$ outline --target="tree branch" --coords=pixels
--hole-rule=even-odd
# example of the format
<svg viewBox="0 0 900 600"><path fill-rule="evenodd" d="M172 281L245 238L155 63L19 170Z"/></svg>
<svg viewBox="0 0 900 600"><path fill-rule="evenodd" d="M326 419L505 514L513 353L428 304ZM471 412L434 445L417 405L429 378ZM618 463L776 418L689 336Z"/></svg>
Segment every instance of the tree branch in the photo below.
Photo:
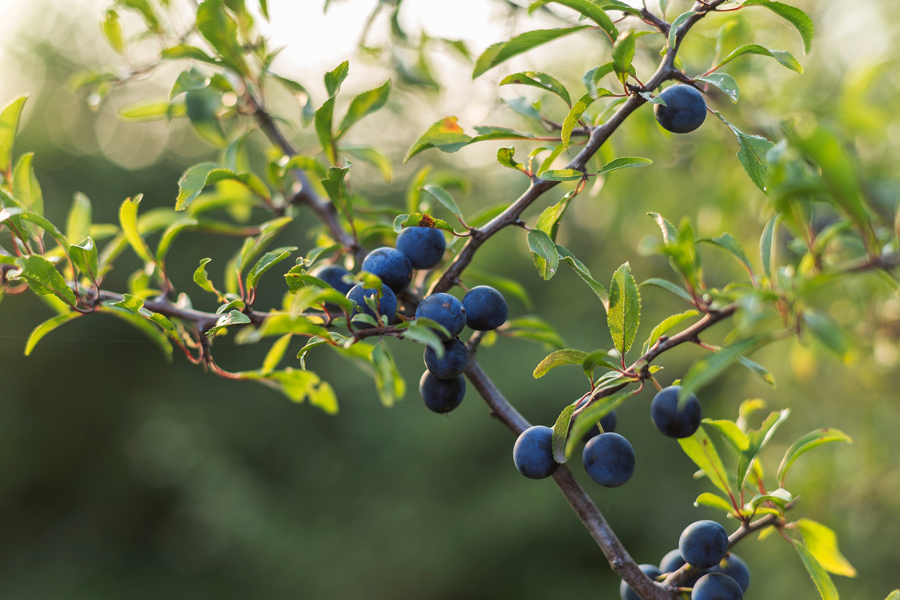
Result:
<svg viewBox="0 0 900 600"><path fill-rule="evenodd" d="M306 174L301 169L293 169L292 172L297 182L291 204L304 204L309 207L335 240L351 252L360 265L367 252L352 235L342 226L338 213L332 202L319 196L316 192ZM272 118L249 91L245 91L244 100L265 135L275 145L289 158L297 155L296 151L280 130Z"/></svg>
<svg viewBox="0 0 900 600"><path fill-rule="evenodd" d="M556 186L559 182L545 180L535 177L530 186L510 207L481 228L472 229L469 239L451 264L433 285L429 293L445 292L458 283L464 270L471 262L478 249L490 238L503 229L518 222L522 213L544 193ZM606 123L594 128L586 145L564 168L584 171L587 163L599 149L632 113L646 103L646 99L634 92ZM686 20L677 30L675 48L670 50L662 60L656 71L643 87L643 91L648 92L657 88L666 81L675 78L678 71L674 65L678 49L686 34L693 25L725 0L714 0L708 3L695 3L693 10L696 14Z"/></svg>

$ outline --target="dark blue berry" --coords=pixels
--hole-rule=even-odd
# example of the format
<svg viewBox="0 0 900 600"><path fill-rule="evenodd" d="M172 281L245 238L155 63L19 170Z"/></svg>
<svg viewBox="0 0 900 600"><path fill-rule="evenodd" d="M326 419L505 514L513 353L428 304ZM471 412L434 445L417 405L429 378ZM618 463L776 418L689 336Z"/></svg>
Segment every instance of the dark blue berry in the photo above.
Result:
<svg viewBox="0 0 900 600"><path fill-rule="evenodd" d="M691 524L683 532L679 540L679 549L684 560L693 567L701 569L708 569L718 564L727 553L729 544L728 536L724 527L715 521L703 520Z"/></svg>
<svg viewBox="0 0 900 600"><path fill-rule="evenodd" d="M679 397L680 386L671 386L657 393L651 404L651 419L658 430L668 437L677 438L686 438L692 436L699 427L702 417L700 404L696 396L690 392L679 407Z"/></svg>
<svg viewBox="0 0 900 600"><path fill-rule="evenodd" d="M620 585L620 595L622 600L642 600L632 588L623 580ZM656 566L654 565L643 564L638 567L649 577L654 580L662 574Z"/></svg>
<svg viewBox="0 0 900 600"><path fill-rule="evenodd" d="M449 338L442 333L438 333L439 337L445 341L461 333L466 323L466 312L461 302L452 295L445 293L436 293L425 298L418 306L415 314L416 318L428 318L438 323L448 330Z"/></svg>
<svg viewBox="0 0 900 600"><path fill-rule="evenodd" d="M665 574L671 573L678 570L687 563L683 558L679 550L675 549L665 555L659 565L660 571ZM692 587L697 580L709 571L692 567L688 572L688 577L681 583L681 587Z"/></svg>
<svg viewBox="0 0 900 600"><path fill-rule="evenodd" d="M617 418L616 411L614 410L602 418L599 423L602 428L604 433L610 433L614 432L617 424ZM600 435L600 428L595 426L590 428L583 438L585 442L598 435Z"/></svg>
<svg viewBox="0 0 900 600"><path fill-rule="evenodd" d="M363 313L368 315L377 320L380 318L365 304L365 298L376 296L376 289L365 289L361 284L357 284L347 293L346 297L357 305L353 312L353 315ZM387 316L388 325L395 319L397 304L396 297L392 290L384 284L382 287L382 295L379 301L379 314ZM371 328L373 326L363 323L355 323L356 326L361 329Z"/></svg>
<svg viewBox="0 0 900 600"><path fill-rule="evenodd" d="M740 585L733 579L726 575L718 573L710 573L700 578L693 587L691 598L693 600L742 600L743 596L743 592Z"/></svg>
<svg viewBox="0 0 900 600"><path fill-rule="evenodd" d="M431 374L440 379L453 379L463 374L467 366L468 360L468 351L466 345L461 342L457 337L444 343L444 356L439 359L436 353L430 346L425 349L424 356L424 360L426 367Z"/></svg>
<svg viewBox="0 0 900 600"><path fill-rule="evenodd" d="M707 112L706 103L701 93L691 86L685 85L675 85L666 89L659 94L660 98L665 101L666 105L654 104L654 112L658 122L665 129L673 133L689 133L700 127L705 120Z"/></svg>
<svg viewBox="0 0 900 600"><path fill-rule="evenodd" d="M446 239L440 229L429 227L407 227L401 231L396 240L396 248L407 256L414 269L429 269L440 263L446 248Z"/></svg>
<svg viewBox="0 0 900 600"><path fill-rule="evenodd" d="M521 474L531 479L542 479L550 476L558 469L559 465L554 459L552 453L552 429L544 426L533 426L523 432L516 441L513 452L514 463Z"/></svg>
<svg viewBox="0 0 900 600"><path fill-rule="evenodd" d="M469 291L463 298L463 305L466 310L466 324L472 329L478 331L486 331L495 329L500 326L506 321L508 314L507 304L502 294L492 287L486 286L477 286Z"/></svg>
<svg viewBox="0 0 900 600"><path fill-rule="evenodd" d="M631 444L621 435L614 433L606 433L589 440L583 451L583 462L587 473L595 482L605 487L618 487L628 482L634 473L635 465L635 456Z"/></svg>
<svg viewBox="0 0 900 600"><path fill-rule="evenodd" d="M728 576L735 580L740 586L743 592L746 592L749 586L751 577L749 569L745 562L735 554L731 553L724 558L716 565L709 570L710 573L720 573Z"/></svg>
<svg viewBox="0 0 900 600"><path fill-rule="evenodd" d="M370 252L365 258L362 264L362 270L378 276L382 282L398 294L404 291L410 284L412 277L412 266L405 254L393 248L381 247Z"/></svg>
<svg viewBox="0 0 900 600"><path fill-rule="evenodd" d="M439 379L430 373L426 371L420 380L420 394L427 408L433 412L441 414L450 412L459 406L465 396L466 388L465 378L461 376L447 380Z"/></svg>

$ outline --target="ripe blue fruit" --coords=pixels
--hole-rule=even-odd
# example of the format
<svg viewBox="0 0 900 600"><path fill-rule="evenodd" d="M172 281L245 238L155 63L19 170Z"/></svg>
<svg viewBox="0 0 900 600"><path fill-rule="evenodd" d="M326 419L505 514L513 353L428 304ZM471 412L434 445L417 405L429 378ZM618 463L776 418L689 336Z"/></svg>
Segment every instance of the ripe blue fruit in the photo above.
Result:
<svg viewBox="0 0 900 600"><path fill-rule="evenodd" d="M365 304L365 298L376 296L376 289L365 289L361 284L357 284L347 293L346 297L357 304L352 316L361 313L366 314L379 321L379 317ZM385 315L389 324L395 319L397 304L395 293L388 287L384 284L382 287L382 295L379 301L379 311L381 315ZM371 328L373 326L363 323L354 324L361 329Z"/></svg>
<svg viewBox="0 0 900 600"><path fill-rule="evenodd" d="M466 324L472 329L478 331L486 331L495 329L503 324L507 319L508 311L507 303L501 293L489 286L477 286L469 291L463 298L463 305L466 310Z"/></svg>
<svg viewBox="0 0 900 600"><path fill-rule="evenodd" d="M718 564L727 553L729 541L727 533L724 527L715 521L703 520L691 524L682 533L679 540L679 549L683 558L693 567L708 569Z"/></svg>
<svg viewBox="0 0 900 600"><path fill-rule="evenodd" d="M458 407L464 398L466 390L466 382L464 377L460 376L446 380L439 379L430 373L426 371L420 380L420 394L427 408L433 412L441 414L447 413Z"/></svg>
<svg viewBox="0 0 900 600"><path fill-rule="evenodd" d="M410 284L412 277L412 266L405 254L393 248L381 247L370 252L363 261L361 269L379 277L383 284L387 285L393 291L398 294L404 291Z"/></svg>
<svg viewBox="0 0 900 600"><path fill-rule="evenodd" d="M443 256L446 248L446 240L441 230L433 227L407 227L401 231L396 240L396 248L408 258L413 268L418 269L430 269L439 263Z"/></svg>
<svg viewBox="0 0 900 600"><path fill-rule="evenodd" d="M733 579L726 575L718 573L712 573L701 577L693 587L691 598L693 600L742 600L743 596L743 592L740 585Z"/></svg>
<svg viewBox="0 0 900 600"><path fill-rule="evenodd" d="M466 345L461 342L457 337L444 343L444 357L438 358L436 353L430 346L425 349L424 356L424 360L427 370L433 375L439 379L453 379L463 374L467 366L468 360L468 351Z"/></svg>
<svg viewBox="0 0 900 600"><path fill-rule="evenodd" d="M675 549L666 554L661 561L659 567L660 571L665 574L671 573L679 569L687 563L682 556L679 550ZM682 587L692 587L700 577L707 574L707 570L691 567L688 576L681 584Z"/></svg>
<svg viewBox="0 0 900 600"><path fill-rule="evenodd" d="M702 417L700 403L694 394L690 393L679 408L679 397L680 386L670 386L657 393L651 404L651 419L658 430L668 437L677 438L686 438L692 436L699 427Z"/></svg>
<svg viewBox="0 0 900 600"><path fill-rule="evenodd" d="M552 456L552 429L545 426L534 426L525 430L518 438L514 446L513 454L514 462L520 473L531 479L542 479L550 476L558 469L559 465Z"/></svg>
<svg viewBox="0 0 900 600"><path fill-rule="evenodd" d="M617 418L616 411L614 410L602 418L599 423L602 428L604 433L609 433L614 432L617 424ZM595 437L601 433L599 427L591 427L582 439L586 442Z"/></svg>
<svg viewBox="0 0 900 600"><path fill-rule="evenodd" d="M740 586L743 592L746 592L749 586L751 577L749 569L745 562L735 554L731 553L724 558L716 565L709 570L710 573L720 573L728 576L735 580Z"/></svg>
<svg viewBox="0 0 900 600"><path fill-rule="evenodd" d="M705 120L707 112L706 103L701 93L691 86L685 85L675 85L666 89L659 94L660 98L665 101L666 105L654 104L654 112L657 120L662 127L670 132L679 134L692 132L701 126Z"/></svg>
<svg viewBox="0 0 900 600"><path fill-rule="evenodd" d="M425 298L418 306L415 314L416 318L427 318L437 322L448 330L449 337L437 332L442 340L446 341L458 335L466 325L466 310L458 299L448 293L436 293Z"/></svg>
<svg viewBox="0 0 900 600"><path fill-rule="evenodd" d="M628 482L634 473L635 465L635 456L631 444L621 435L614 433L606 433L595 437L587 442L583 451L583 461L585 469L592 480L605 487L618 487Z"/></svg>
<svg viewBox="0 0 900 600"><path fill-rule="evenodd" d="M620 596L622 600L642 600L632 588L623 580L620 585ZM638 566L646 575L652 579L655 579L662 574L655 565L642 564Z"/></svg>

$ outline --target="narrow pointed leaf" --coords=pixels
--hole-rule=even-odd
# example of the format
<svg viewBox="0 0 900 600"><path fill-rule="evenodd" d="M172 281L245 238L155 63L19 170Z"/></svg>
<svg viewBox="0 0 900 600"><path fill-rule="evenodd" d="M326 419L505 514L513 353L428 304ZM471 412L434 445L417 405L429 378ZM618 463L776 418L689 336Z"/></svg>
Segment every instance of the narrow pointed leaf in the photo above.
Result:
<svg viewBox="0 0 900 600"><path fill-rule="evenodd" d="M567 28L530 31L519 35L508 41L495 44L489 47L476 61L472 78L475 79L487 71L511 58L541 45L568 35L588 29L587 25Z"/></svg>
<svg viewBox="0 0 900 600"><path fill-rule="evenodd" d="M42 323L32 331L26 343L26 347L24 352L25 356L29 356L39 341L48 334L61 325L83 315L77 312L67 312L55 316Z"/></svg>

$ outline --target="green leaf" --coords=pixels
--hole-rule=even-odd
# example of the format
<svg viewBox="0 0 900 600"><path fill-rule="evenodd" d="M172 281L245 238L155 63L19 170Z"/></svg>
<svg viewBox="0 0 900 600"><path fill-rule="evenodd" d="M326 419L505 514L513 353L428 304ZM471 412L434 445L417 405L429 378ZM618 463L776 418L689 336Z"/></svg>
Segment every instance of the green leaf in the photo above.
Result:
<svg viewBox="0 0 900 600"><path fill-rule="evenodd" d="M756 459L761 451L770 440L779 426L787 419L790 414L790 410L786 409L781 411L771 413L763 423L760 429L751 431L747 434L748 444L747 449L742 451L738 459L737 474L737 488L741 489L753 463Z"/></svg>
<svg viewBox="0 0 900 600"><path fill-rule="evenodd" d="M714 485L728 496L733 497L729 487L729 483L725 468L715 447L702 426L691 437L678 439L678 442L685 453L706 475Z"/></svg>
<svg viewBox="0 0 900 600"><path fill-rule="evenodd" d="M293 80L277 75L273 75L274 79L287 88L302 106L301 111L301 125L305 128L315 119L315 110L313 105L312 98L305 86Z"/></svg>
<svg viewBox="0 0 900 600"><path fill-rule="evenodd" d="M179 95L186 92L199 90L205 88L209 82L209 77L194 68L181 72L175 82L169 95L169 100L172 100Z"/></svg>
<svg viewBox="0 0 900 600"><path fill-rule="evenodd" d="M759 6L765 7L789 22L795 27L803 40L804 50L805 55L809 53L814 35L814 25L812 21L805 12L797 8L782 3L769 0L748 0L741 5L742 7Z"/></svg>
<svg viewBox="0 0 900 600"><path fill-rule="evenodd" d="M688 292L684 288L666 280L658 278L651 278L646 280L639 285L642 287L648 285L661 288L674 294L684 299L690 303L693 303L693 300Z"/></svg>
<svg viewBox="0 0 900 600"><path fill-rule="evenodd" d="M896 590L895 590L885 599L888 600L900 600L900 589Z"/></svg>
<svg viewBox="0 0 900 600"><path fill-rule="evenodd" d="M571 267L575 272L592 290L600 300L605 310L609 310L609 296L607 290L598 282L593 278L590 272L572 253L562 246L556 245L557 252L561 260Z"/></svg>
<svg viewBox="0 0 900 600"><path fill-rule="evenodd" d="M185 104L174 104L163 100L161 101L139 102L121 107L118 111L119 117L126 120L141 122L156 121L166 119L170 119L177 116L185 116L187 113Z"/></svg>
<svg viewBox="0 0 900 600"><path fill-rule="evenodd" d="M575 421L572 425L566 446L566 457L570 458L584 435L604 417L615 409L628 399L638 393L639 389L632 390L622 389L609 396L596 399L576 417Z"/></svg>
<svg viewBox="0 0 900 600"><path fill-rule="evenodd" d="M220 55L226 64L241 74L249 74L249 70L244 58L242 48L238 38L236 21L226 12L221 0L206 0L198 6L196 25L201 34Z"/></svg>
<svg viewBox="0 0 900 600"><path fill-rule="evenodd" d="M669 48L675 48L680 27L689 19L700 13L689 11L678 16L675 20L671 22L670 28L667 40Z"/></svg>
<svg viewBox="0 0 900 600"><path fill-rule="evenodd" d="M345 194L345 177L351 165L344 167L332 167L328 169L327 177L321 182L329 197L333 204L349 223L353 223L354 217L352 199Z"/></svg>
<svg viewBox="0 0 900 600"><path fill-rule="evenodd" d="M545 231L555 243L560 223L570 203L575 198L575 191L570 191L555 205L549 207L542 212L536 223L535 228Z"/></svg>
<svg viewBox="0 0 900 600"><path fill-rule="evenodd" d="M561 98L567 105L571 106L571 99L568 91L563 84L551 76L544 73L532 71L527 71L506 76L498 85L510 85L517 84L531 86L546 91L552 92Z"/></svg>
<svg viewBox="0 0 900 600"><path fill-rule="evenodd" d="M849 360L852 347L852 343L849 337L837 323L828 314L808 309L803 312L803 321L812 335L828 349L843 360Z"/></svg>
<svg viewBox="0 0 900 600"><path fill-rule="evenodd" d="M764 273L769 280L773 278L772 263L772 259L775 254L777 241L776 233L778 225L780 219L777 215L767 222L760 240L760 252L761 262Z"/></svg>
<svg viewBox="0 0 900 600"><path fill-rule="evenodd" d="M509 147L502 147L498 149L497 156L498 163L502 166L515 170L524 171L524 167L514 159L515 148L511 146Z"/></svg>
<svg viewBox="0 0 900 600"><path fill-rule="evenodd" d="M710 70L714 71L741 56L748 54L765 56L773 58L786 68L797 73L803 73L803 68L800 64L789 52L780 50L774 50L770 51L762 46L754 44L749 44L737 48Z"/></svg>
<svg viewBox="0 0 900 600"><path fill-rule="evenodd" d="M267 201L271 199L268 189L262 181L255 175L251 173L237 174L214 163L201 163L190 168L184 173L179 181L179 192L176 202L175 210L179 211L187 209L206 187L227 180L237 182L258 197Z"/></svg>
<svg viewBox="0 0 900 600"><path fill-rule="evenodd" d="M544 280L548 280L554 276L558 269L560 259L555 245L548 235L543 231L537 229L533 229L527 233L527 240L529 248L532 252L535 265Z"/></svg>
<svg viewBox="0 0 900 600"><path fill-rule="evenodd" d="M761 365L744 356L738 356L736 359L737 362L749 370L755 375L774 388L776 385L775 379L767 369Z"/></svg>
<svg viewBox="0 0 900 600"><path fill-rule="evenodd" d="M293 221L292 217L280 217L267 222L260 226L260 234L255 238L249 238L245 239L244 245L239 252L235 261L235 270L237 274L243 273L243 271L255 258L261 254L267 245Z"/></svg>
<svg viewBox="0 0 900 600"><path fill-rule="evenodd" d="M209 279L208 274L205 268L208 263L213 259L210 258L205 258L200 261L200 264L193 274L193 280L201 289L214 294L221 300L223 300L223 295L217 291Z"/></svg>
<svg viewBox="0 0 900 600"><path fill-rule="evenodd" d="M0 173L8 173L11 169L11 162L13 151L14 143L20 121L21 114L29 95L25 95L15 99L6 106L0 113Z"/></svg>
<svg viewBox="0 0 900 600"><path fill-rule="evenodd" d="M594 99L590 94L586 94L575 103L567 115L562 125L561 136L562 144L564 148L568 148L572 132L574 130L586 109L593 103ZM546 174L542 178L547 179Z"/></svg>
<svg viewBox="0 0 900 600"><path fill-rule="evenodd" d="M716 87L728 96L733 103L738 103L740 94L738 85L732 76L725 73L711 73L708 75L697 77L694 80L708 83Z"/></svg>
<svg viewBox="0 0 900 600"><path fill-rule="evenodd" d="M716 238L702 238L696 241L712 243L722 248L731 254L749 273L753 277L753 268L745 252L736 239L728 233L724 233Z"/></svg>
<svg viewBox="0 0 900 600"><path fill-rule="evenodd" d="M332 164L337 163L337 154L336 143L333 130L333 115L334 111L335 97L333 96L326 100L323 104L315 113L315 129L325 155Z"/></svg>
<svg viewBox="0 0 900 600"><path fill-rule="evenodd" d="M435 353L438 359L442 358L445 352L445 346L432 327L431 324L415 320L407 322L408 326L403 332L403 338L411 340L429 346Z"/></svg>
<svg viewBox="0 0 900 600"><path fill-rule="evenodd" d="M793 501L793 497L791 493L786 490L780 488L769 494L759 494L753 497L747 505L752 510L756 511L759 507L768 502L777 506L779 511L783 514L786 510L786 506Z"/></svg>
<svg viewBox="0 0 900 600"><path fill-rule="evenodd" d="M631 273L630 263L625 262L614 274L611 281L609 291L609 309L607 313L608 326L615 346L619 353L624 356L632 346L640 322L641 300L638 287Z"/></svg>
<svg viewBox="0 0 900 600"><path fill-rule="evenodd" d="M642 347L642 354L644 354L657 342L658 338L680 323L696 316L700 313L695 310L688 310L688 311L668 317L656 326L652 331L649 337Z"/></svg>
<svg viewBox="0 0 900 600"><path fill-rule="evenodd" d="M374 148L365 146L352 146L344 145L341 150L346 154L370 165L376 168L382 176L385 182L390 183L392 179L392 166L390 160L383 154Z"/></svg>
<svg viewBox="0 0 900 600"><path fill-rule="evenodd" d="M584 359L582 363L582 369L589 381L593 382L593 375L595 368L599 366L613 371L617 371L621 368L610 361L610 357L608 352L604 350L598 350L588 354Z"/></svg>
<svg viewBox="0 0 900 600"><path fill-rule="evenodd" d="M148 28L155 32L161 31L161 25L158 18L148 0L121 0L121 4L141 14Z"/></svg>
<svg viewBox="0 0 900 600"><path fill-rule="evenodd" d="M43 216L44 210L43 197L41 189L33 168L33 152L22 155L17 162L13 172L12 184L14 196L23 208L38 215Z"/></svg>
<svg viewBox="0 0 900 600"><path fill-rule="evenodd" d="M624 85L632 68L632 62L635 52L635 38L633 30L628 30L620 35L614 44L612 56L613 67L619 81Z"/></svg>
<svg viewBox="0 0 900 600"><path fill-rule="evenodd" d="M561 464L566 463L566 448L569 429L574 411L576 410L576 405L570 405L564 408L558 417L553 427L552 440L552 453L555 462Z"/></svg>
<svg viewBox="0 0 900 600"><path fill-rule="evenodd" d="M422 187L422 190L428 193L454 214L461 222L464 222L462 214L456 203L446 190L441 186L433 184L427 184Z"/></svg>
<svg viewBox="0 0 900 600"><path fill-rule="evenodd" d="M513 57L539 46L567 35L588 29L587 25L567 28L530 31L519 35L508 41L495 44L489 47L476 61L472 78L475 79L487 71Z"/></svg>
<svg viewBox="0 0 900 600"><path fill-rule="evenodd" d="M561 169L559 170L548 170L544 171L539 174L540 178L546 181L572 181L584 179L586 178L585 173L574 169Z"/></svg>
<svg viewBox="0 0 900 600"><path fill-rule="evenodd" d="M730 128L737 137L739 145L739 151L737 155L742 166L750 178L762 192L767 193L771 180L770 169L767 158L767 153L775 144L760 136L753 136L745 134L723 118L718 112L713 110L712 112Z"/></svg>
<svg viewBox="0 0 900 600"><path fill-rule="evenodd" d="M588 354L582 351L573 349L561 349L553 352L543 359L534 370L533 375L534 378L541 378L551 370L557 367L567 365L581 365Z"/></svg>
<svg viewBox="0 0 900 600"><path fill-rule="evenodd" d="M339 93L342 85L349 73L349 61L345 61L334 69L324 75L324 81L329 97L334 97Z"/></svg>
<svg viewBox="0 0 900 600"><path fill-rule="evenodd" d="M220 65L218 60L210 56L205 52L199 48L184 44L180 44L162 50L161 57L166 60L182 60L180 59L195 60L209 64Z"/></svg>
<svg viewBox="0 0 900 600"><path fill-rule="evenodd" d="M387 407L393 406L397 400L401 399L405 394L405 383L398 370L392 354L385 341L381 340L373 347L370 358L374 368L376 387L379 397L383 405Z"/></svg>
<svg viewBox="0 0 900 600"><path fill-rule="evenodd" d="M82 316L82 313L72 311L60 314L53 317L37 326L31 333L27 341L24 356L30 356L34 348L41 339L61 325L76 318Z"/></svg>
<svg viewBox="0 0 900 600"><path fill-rule="evenodd" d="M75 295L62 276L51 262L39 255L31 255L19 258L15 262L21 269L8 274L10 279L23 279L37 295L55 295L73 309L77 302Z"/></svg>
<svg viewBox="0 0 900 600"><path fill-rule="evenodd" d="M841 553L838 546L837 536L834 531L822 524L802 517L796 523L797 528L800 532L805 546L823 568L830 573L847 577L857 577L857 571Z"/></svg>
<svg viewBox="0 0 900 600"><path fill-rule="evenodd" d="M72 261L78 269L94 283L98 283L99 271L99 258L96 246L92 238L87 237L81 243L68 246L68 254Z"/></svg>
<svg viewBox="0 0 900 600"><path fill-rule="evenodd" d="M119 20L119 14L114 10L108 8L101 23L101 30L107 41L116 53L123 54L126 46L125 38Z"/></svg>
<svg viewBox="0 0 900 600"><path fill-rule="evenodd" d="M249 289L255 289L260 278L270 269L276 264L288 258L292 252L296 251L298 247L284 247L267 253L258 261L247 275L246 286Z"/></svg>
<svg viewBox="0 0 900 600"><path fill-rule="evenodd" d="M136 197L126 199L121 205L119 212L119 219L122 230L128 241L138 256L147 264L155 264L154 259L150 251L139 230L137 216L139 203L141 202L143 195L139 193Z"/></svg>
<svg viewBox="0 0 900 600"><path fill-rule="evenodd" d="M83 239L91 234L92 218L92 206L88 197L80 192L75 192L67 218L66 237L71 240L78 240Z"/></svg>
<svg viewBox="0 0 900 600"><path fill-rule="evenodd" d="M819 563L811 552L801 542L794 542L794 546L823 600L839 600L839 594L826 570Z"/></svg>
<svg viewBox="0 0 900 600"><path fill-rule="evenodd" d="M734 512L734 509L727 500L716 494L708 492L704 492L694 502L694 507L705 506L721 510L730 514Z"/></svg>
<svg viewBox="0 0 900 600"><path fill-rule="evenodd" d="M853 443L852 439L846 434L839 430L831 428L826 428L813 431L800 438L791 445L786 452L777 472L777 477L779 485L783 486L788 472L799 457L810 450L827 443L834 442L844 442L849 444Z"/></svg>
<svg viewBox="0 0 900 600"><path fill-rule="evenodd" d="M652 164L652 160L639 157L620 157L605 164L597 173L598 176L607 174L614 171L627 168L638 168L648 166Z"/></svg>
<svg viewBox="0 0 900 600"><path fill-rule="evenodd" d="M391 88L391 81L387 80L382 86L362 93L356 96L352 101L335 135L335 139L340 139L349 129L354 124L364 117L380 109L387 103Z"/></svg>
<svg viewBox="0 0 900 600"><path fill-rule="evenodd" d="M737 342L707 356L696 362L689 368L682 381L681 386L680 398L685 398L689 394L695 392L716 378L742 354L755 348L760 342L762 338L752 338Z"/></svg>
<svg viewBox="0 0 900 600"><path fill-rule="evenodd" d="M735 422L727 420L714 420L709 418L701 420L703 424L715 429L739 452L746 451L749 447L750 442L746 435L738 426Z"/></svg>
<svg viewBox="0 0 900 600"><path fill-rule="evenodd" d="M226 314L224 314L217 320L216 325L209 329L206 334L207 336L212 337L218 332L230 326L239 325L250 324L251 322L250 318L245 314L237 310L232 310Z"/></svg>
<svg viewBox="0 0 900 600"><path fill-rule="evenodd" d="M611 40L615 40L618 36L618 31L610 18L605 13L601 3L595 0L538 0L530 5L529 10L530 14L546 4L555 3L563 5L573 9L579 12L585 17L594 21L608 36ZM626 5L627 9L631 9Z"/></svg>
<svg viewBox="0 0 900 600"><path fill-rule="evenodd" d="M263 362L260 372L265 375L272 373L278 366L285 354L292 338L292 334L288 333L281 337L272 345Z"/></svg>
<svg viewBox="0 0 900 600"><path fill-rule="evenodd" d="M445 117L431 126L412 146L404 159L404 163L409 161L412 157L430 148L436 148L442 151L452 153L469 144L473 139L464 133L463 129L458 125L456 117Z"/></svg>

